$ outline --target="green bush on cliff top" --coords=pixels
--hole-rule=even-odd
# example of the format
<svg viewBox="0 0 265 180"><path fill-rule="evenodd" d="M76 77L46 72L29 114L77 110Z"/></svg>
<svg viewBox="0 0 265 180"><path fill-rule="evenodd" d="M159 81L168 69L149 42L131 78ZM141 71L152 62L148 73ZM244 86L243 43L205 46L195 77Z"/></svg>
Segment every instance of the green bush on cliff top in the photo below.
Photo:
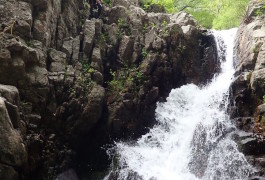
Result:
<svg viewBox="0 0 265 180"><path fill-rule="evenodd" d="M206 0L141 0L144 8L148 8L148 6L152 4L156 4L164 6L168 13L175 13L181 11L185 11L192 14L199 24L207 28L222 29L226 29L236 27L239 25L243 15L244 15L247 6L250 0L210 0L212 1Z"/></svg>

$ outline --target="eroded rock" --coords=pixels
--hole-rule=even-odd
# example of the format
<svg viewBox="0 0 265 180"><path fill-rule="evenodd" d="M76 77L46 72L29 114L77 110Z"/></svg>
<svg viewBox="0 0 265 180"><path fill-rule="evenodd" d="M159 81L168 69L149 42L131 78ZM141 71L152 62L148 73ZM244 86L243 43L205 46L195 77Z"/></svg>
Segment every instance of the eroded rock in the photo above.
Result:
<svg viewBox="0 0 265 180"><path fill-rule="evenodd" d="M0 152L1 150L0 157L0 163L3 163L10 166L19 167L26 163L27 155L26 151L25 146L21 137L18 132L14 129L8 114L4 100L0 96L0 129L1 133L0 142Z"/></svg>

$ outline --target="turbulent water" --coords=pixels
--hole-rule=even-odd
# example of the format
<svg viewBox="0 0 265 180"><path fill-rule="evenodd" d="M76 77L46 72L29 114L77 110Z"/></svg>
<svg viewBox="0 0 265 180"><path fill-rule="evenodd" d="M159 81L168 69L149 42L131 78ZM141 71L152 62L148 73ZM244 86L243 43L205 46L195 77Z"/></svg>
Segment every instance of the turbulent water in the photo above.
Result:
<svg viewBox="0 0 265 180"><path fill-rule="evenodd" d="M236 29L221 31L213 31L214 35L218 44L219 57L226 56L225 60L221 62L221 71L207 86L200 88L193 84L185 85L180 88L172 90L165 103L158 103L156 111L156 115L157 125L150 130L150 132L143 136L134 143L127 143L121 142L116 144L116 155L114 159L112 174L115 179L172 180L192 180L201 179L205 180L218 179L246 179L252 170L250 165L247 162L243 154L238 151L237 145L232 139L232 135L235 130L227 114L229 87L233 80L234 69L233 66L233 48Z"/></svg>

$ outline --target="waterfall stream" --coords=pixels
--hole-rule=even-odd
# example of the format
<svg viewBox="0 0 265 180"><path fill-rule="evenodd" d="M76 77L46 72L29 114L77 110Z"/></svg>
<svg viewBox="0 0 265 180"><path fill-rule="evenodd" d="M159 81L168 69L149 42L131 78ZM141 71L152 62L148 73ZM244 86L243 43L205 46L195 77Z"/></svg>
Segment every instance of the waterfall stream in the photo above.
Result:
<svg viewBox="0 0 265 180"><path fill-rule="evenodd" d="M146 134L133 143L120 142L116 144L115 152L116 152L112 173L113 179L119 179L123 180L128 179L159 180L192 180L201 179L205 180L226 179L247 179L249 175L253 170L246 160L243 154L238 151L237 145L233 140L233 133L236 129L230 120L227 111L229 100L229 88L233 80L233 75L235 71L233 67L233 54L234 40L237 29L220 31L213 31L217 44L219 56L225 55L225 60L221 60L221 72L213 78L209 84L203 87L198 87L192 84L186 85L172 90L166 102L157 104L156 115L157 124ZM104 179L111 179L110 175Z"/></svg>

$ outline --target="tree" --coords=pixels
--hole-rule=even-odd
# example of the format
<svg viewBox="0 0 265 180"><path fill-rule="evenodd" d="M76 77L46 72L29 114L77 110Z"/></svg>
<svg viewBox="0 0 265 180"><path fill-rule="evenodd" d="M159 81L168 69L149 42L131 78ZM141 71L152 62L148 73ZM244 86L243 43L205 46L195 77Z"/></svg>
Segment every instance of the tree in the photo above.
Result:
<svg viewBox="0 0 265 180"><path fill-rule="evenodd" d="M199 22L199 24L207 28L224 29L235 27L239 25L243 15L244 15L247 6L250 0L210 0L212 1L206 0L142 0L144 4L158 4L164 6L168 13L175 13L181 11L185 11L193 15L195 19Z"/></svg>

